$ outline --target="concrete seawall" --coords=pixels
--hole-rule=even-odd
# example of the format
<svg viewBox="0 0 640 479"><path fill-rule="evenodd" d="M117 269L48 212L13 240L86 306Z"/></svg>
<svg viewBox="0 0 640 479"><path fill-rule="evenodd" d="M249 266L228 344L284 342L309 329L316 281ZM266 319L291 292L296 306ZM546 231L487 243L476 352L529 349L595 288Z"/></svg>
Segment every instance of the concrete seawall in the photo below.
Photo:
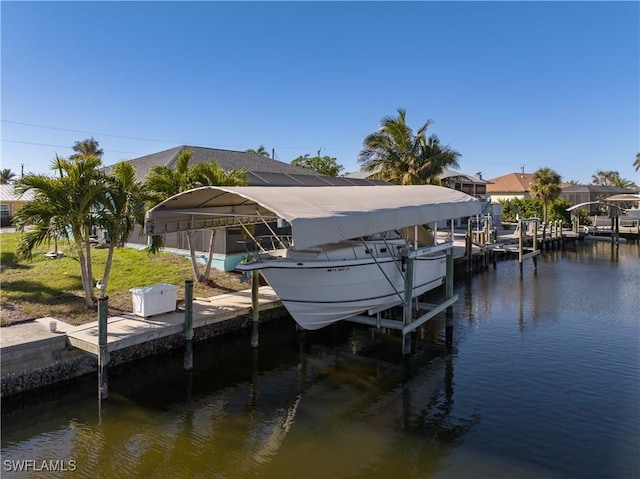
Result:
<svg viewBox="0 0 640 479"><path fill-rule="evenodd" d="M3 337L3 344L0 357L0 397L5 397L72 379L84 375L97 373L97 360L96 356L71 346L65 332L73 327L53 318L41 318L36 320L1 328L0 333ZM173 334L110 353L109 365L114 366L152 355L183 347L185 343L184 334ZM194 341L202 341L233 332L249 329L252 323L251 314L244 314L227 320L200 327L194 330ZM289 315L283 306L260 312L260 323ZM58 332L51 332L49 323L56 320Z"/></svg>

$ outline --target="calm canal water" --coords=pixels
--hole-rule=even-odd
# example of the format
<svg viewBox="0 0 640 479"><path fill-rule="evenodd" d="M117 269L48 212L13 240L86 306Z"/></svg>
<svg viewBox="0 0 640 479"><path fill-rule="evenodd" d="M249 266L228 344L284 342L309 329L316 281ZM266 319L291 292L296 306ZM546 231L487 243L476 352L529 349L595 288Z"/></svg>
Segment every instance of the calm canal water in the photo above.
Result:
<svg viewBox="0 0 640 479"><path fill-rule="evenodd" d="M454 348L452 354L443 354L443 318L436 318L419 335L416 355L406 362L401 361L399 339L346 323L317 332L297 333L289 318L262 328L259 353L251 354L248 335L242 334L195 346L194 371L189 377L182 372L182 352L139 361L110 371L110 399L98 409L95 377L2 401L2 477L176 478L640 478L640 246L628 243L613 251L610 244L595 242L562 252L547 252L539 259L537 273L528 262L521 280L516 260L502 262L456 287L460 300L454 308ZM30 464L28 473L9 472L21 464ZM74 472L46 472L46 468L74 469Z"/></svg>

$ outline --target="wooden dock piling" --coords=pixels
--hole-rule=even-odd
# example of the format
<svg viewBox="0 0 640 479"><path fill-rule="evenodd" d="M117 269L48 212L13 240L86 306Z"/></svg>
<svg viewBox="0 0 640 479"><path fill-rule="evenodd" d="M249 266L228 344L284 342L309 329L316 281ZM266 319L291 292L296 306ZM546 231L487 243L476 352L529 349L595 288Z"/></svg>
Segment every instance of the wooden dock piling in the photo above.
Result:
<svg viewBox="0 0 640 479"><path fill-rule="evenodd" d="M185 342L184 365L184 371L191 371L193 368L193 291L193 280L185 280L185 315L184 328Z"/></svg>
<svg viewBox="0 0 640 479"><path fill-rule="evenodd" d="M454 272L454 264L453 249L447 250L446 263L445 297L445 301L454 297L454 286L453 282ZM445 333L445 343L447 351L451 351L453 344L453 307L449 305L446 309L445 322L446 320Z"/></svg>
<svg viewBox="0 0 640 479"><path fill-rule="evenodd" d="M408 255L406 259L405 284L403 318L404 326L407 327L413 322L413 296L414 274L415 259ZM411 333L406 334L403 330L403 341L402 354L407 355L411 353Z"/></svg>
<svg viewBox="0 0 640 479"><path fill-rule="evenodd" d="M538 252L538 222L534 220L533 238L533 242L532 246L534 252ZM537 256L533 256L534 269L537 269Z"/></svg>
<svg viewBox="0 0 640 479"><path fill-rule="evenodd" d="M251 288L252 304L251 310L252 314L252 322L251 345L252 348L257 348L259 344L259 291L260 271L253 271L252 274L252 290Z"/></svg>
<svg viewBox="0 0 640 479"><path fill-rule="evenodd" d="M108 296L103 296L98 299L98 345L99 349L98 354L98 393L99 401L106 400L108 397L108 367L109 357L107 347L107 327L108 305Z"/></svg>
<svg viewBox="0 0 640 479"><path fill-rule="evenodd" d="M470 221L467 227L467 233L465 237L465 243L466 265L466 274L471 275L473 268L473 263L472 265L473 257L473 251L472 230L472 226Z"/></svg>
<svg viewBox="0 0 640 479"><path fill-rule="evenodd" d="M524 233L523 229L525 225L521 219L518 223L518 228L519 232L518 237L518 258L520 275L522 278L523 272L524 247Z"/></svg>

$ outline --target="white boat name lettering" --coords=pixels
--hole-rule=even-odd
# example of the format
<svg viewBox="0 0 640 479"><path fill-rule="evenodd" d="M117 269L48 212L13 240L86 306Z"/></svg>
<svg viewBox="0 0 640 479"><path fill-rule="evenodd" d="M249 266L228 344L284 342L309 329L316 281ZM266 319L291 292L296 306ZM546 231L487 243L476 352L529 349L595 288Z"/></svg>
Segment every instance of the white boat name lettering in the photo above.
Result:
<svg viewBox="0 0 640 479"><path fill-rule="evenodd" d="M328 267L327 272L336 272L347 271L351 268L347 267L339 267L335 268L329 268Z"/></svg>

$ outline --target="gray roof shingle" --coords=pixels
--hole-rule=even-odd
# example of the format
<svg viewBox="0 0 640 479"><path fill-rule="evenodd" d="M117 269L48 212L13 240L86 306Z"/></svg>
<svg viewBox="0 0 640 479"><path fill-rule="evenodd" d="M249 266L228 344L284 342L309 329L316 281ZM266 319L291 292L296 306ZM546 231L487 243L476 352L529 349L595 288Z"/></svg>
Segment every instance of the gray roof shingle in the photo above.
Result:
<svg viewBox="0 0 640 479"><path fill-rule="evenodd" d="M194 152L189 165L203 162L207 162L213 159L225 170L242 169L248 173L250 186L296 186L307 185L312 186L383 184L385 182L331 177L324 175L280 161L252 153L184 145L130 160L136 166L136 179L142 182L152 167L160 165L174 169L179 155L186 150ZM109 171L111 166L104 168Z"/></svg>

